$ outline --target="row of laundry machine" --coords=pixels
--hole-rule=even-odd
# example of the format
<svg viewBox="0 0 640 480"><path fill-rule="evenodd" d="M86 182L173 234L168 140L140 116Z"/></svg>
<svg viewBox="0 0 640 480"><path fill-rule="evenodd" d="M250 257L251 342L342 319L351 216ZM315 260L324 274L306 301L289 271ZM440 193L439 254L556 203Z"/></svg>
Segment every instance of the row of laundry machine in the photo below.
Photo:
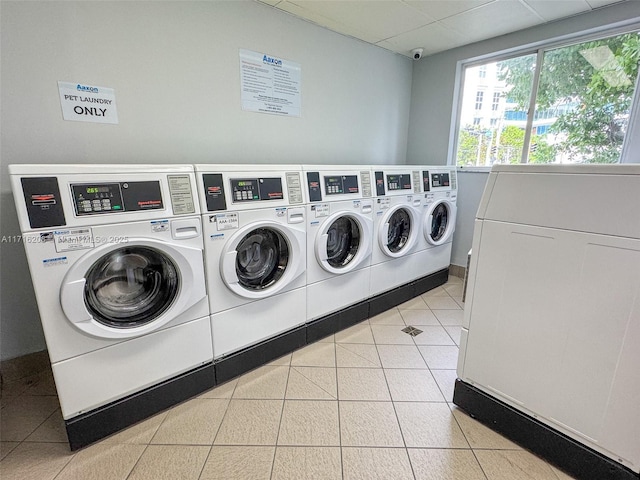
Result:
<svg viewBox="0 0 640 480"><path fill-rule="evenodd" d="M13 165L9 167L18 217L62 411L72 449L79 448L144 417L194 395L273 357L278 342L289 337L288 352L308 342L307 328L316 325L316 332L333 332L345 324L325 328L346 311L351 324L367 317L371 299L390 298L417 280L434 276L446 279L455 224L457 187L455 168L442 166L216 165Z"/></svg>

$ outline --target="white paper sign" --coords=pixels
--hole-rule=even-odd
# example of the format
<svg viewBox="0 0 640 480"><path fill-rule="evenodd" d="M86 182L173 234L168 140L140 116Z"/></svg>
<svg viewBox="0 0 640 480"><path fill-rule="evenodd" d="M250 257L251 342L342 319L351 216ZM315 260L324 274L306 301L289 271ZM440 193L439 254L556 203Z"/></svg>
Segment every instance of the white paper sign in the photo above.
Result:
<svg viewBox="0 0 640 480"><path fill-rule="evenodd" d="M62 82L58 82L60 99L64 120L73 121L114 124L118 124L118 120L115 95L114 89L110 88L94 86L90 86L77 83Z"/></svg>
<svg viewBox="0 0 640 480"><path fill-rule="evenodd" d="M217 230L220 231L235 229L239 228L239 218L237 213L228 213L226 214L220 214L216 215Z"/></svg>
<svg viewBox="0 0 640 480"><path fill-rule="evenodd" d="M315 216L316 218L325 217L329 215L330 213L329 205L327 204L318 204L312 207L313 210L315 210Z"/></svg>
<svg viewBox="0 0 640 480"><path fill-rule="evenodd" d="M241 97L242 109L248 111L301 117L301 68L300 64L261 53L240 49Z"/></svg>
<svg viewBox="0 0 640 480"><path fill-rule="evenodd" d="M91 229L85 228L80 229L75 229L54 231L54 237L55 247L57 252L73 251L76 250L94 248L94 242Z"/></svg>
<svg viewBox="0 0 640 480"><path fill-rule="evenodd" d="M378 205L381 210L390 208L390 198L386 197L384 198L379 198L378 201Z"/></svg>

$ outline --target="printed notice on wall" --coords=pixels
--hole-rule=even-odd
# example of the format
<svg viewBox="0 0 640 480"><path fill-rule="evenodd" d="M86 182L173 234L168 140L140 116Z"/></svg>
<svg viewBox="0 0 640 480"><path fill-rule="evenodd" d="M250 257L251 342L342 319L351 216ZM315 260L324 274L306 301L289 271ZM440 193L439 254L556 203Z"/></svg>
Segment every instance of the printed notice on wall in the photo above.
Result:
<svg viewBox="0 0 640 480"><path fill-rule="evenodd" d="M99 123L118 124L118 119L116 106L115 91L111 88L92 86L78 83L60 82L59 80L58 85L61 104L64 120L73 121Z"/></svg>
<svg viewBox="0 0 640 480"><path fill-rule="evenodd" d="M244 50L240 50L241 96L242 109L248 111L300 117L301 113L301 94L300 90L301 78L301 69L300 64L261 53Z"/></svg>

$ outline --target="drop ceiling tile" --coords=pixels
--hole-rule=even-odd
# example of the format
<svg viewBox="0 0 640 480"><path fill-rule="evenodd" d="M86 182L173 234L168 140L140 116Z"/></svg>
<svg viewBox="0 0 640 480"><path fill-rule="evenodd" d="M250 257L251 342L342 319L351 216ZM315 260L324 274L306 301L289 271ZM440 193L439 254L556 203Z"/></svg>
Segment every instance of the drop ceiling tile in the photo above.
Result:
<svg viewBox="0 0 640 480"><path fill-rule="evenodd" d="M616 3L620 3L623 1L628 1L626 0L587 0L592 9L598 8Z"/></svg>
<svg viewBox="0 0 640 480"><path fill-rule="evenodd" d="M348 25L329 16L322 15L316 11L307 8L309 2L303 2L295 3L288 1L282 1L275 6L277 8L338 33L360 39L369 43L374 43L379 39L375 36L367 33L361 29L356 25Z"/></svg>
<svg viewBox="0 0 640 480"><path fill-rule="evenodd" d="M353 28L356 33L347 33L359 38L357 32L363 32L379 41L433 22L434 20L426 15L416 11L400 0L356 1L295 0L289 2L315 14Z"/></svg>
<svg viewBox="0 0 640 480"><path fill-rule="evenodd" d="M440 20L463 12L493 1L495 0L458 0L454 1L448 0L403 0L411 7L436 20Z"/></svg>
<svg viewBox="0 0 640 480"><path fill-rule="evenodd" d="M458 32L465 44L502 35L543 23L542 18L537 15L523 4L514 0L496 0L496 1L445 19L441 21L443 25Z"/></svg>
<svg viewBox="0 0 640 480"><path fill-rule="evenodd" d="M406 53L408 52L403 48L402 49L385 40L378 42L375 43L376 46L383 48L387 50L401 54L405 56L410 56L410 53Z"/></svg>
<svg viewBox="0 0 640 480"><path fill-rule="evenodd" d="M409 57L412 48L422 47L426 55L506 34L550 21L585 12L597 8L627 0L428 0L256 0L338 33L361 40Z"/></svg>
<svg viewBox="0 0 640 480"><path fill-rule="evenodd" d="M263 3L264 3L271 6L275 6L283 0L257 0L258 2Z"/></svg>
<svg viewBox="0 0 640 480"><path fill-rule="evenodd" d="M407 56L411 57L411 50L415 48L424 48L423 56L450 49L467 43L463 37L455 31L442 25L441 22L436 22L403 34L392 37L383 42L379 42L377 45L381 46Z"/></svg>
<svg viewBox="0 0 640 480"><path fill-rule="evenodd" d="M550 2L547 0L523 0L539 15L546 21L550 21L561 18L570 16L588 11L591 9L586 0L557 0Z"/></svg>

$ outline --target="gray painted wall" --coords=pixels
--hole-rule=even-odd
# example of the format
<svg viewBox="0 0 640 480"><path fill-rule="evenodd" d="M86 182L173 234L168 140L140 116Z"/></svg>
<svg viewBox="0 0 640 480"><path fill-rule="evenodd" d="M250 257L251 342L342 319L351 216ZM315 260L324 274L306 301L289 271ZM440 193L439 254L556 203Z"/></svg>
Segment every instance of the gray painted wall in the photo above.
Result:
<svg viewBox="0 0 640 480"><path fill-rule="evenodd" d="M516 48L633 19L640 22L640 1L634 0L604 8L585 14L455 49L424 58L414 64L407 152L407 164L447 164L456 80L456 68L459 61ZM473 221L489 173L459 170L458 215L453 243L452 264L466 267L467 255L472 243ZM629 132L628 142L640 149L640 121L636 121L634 131ZM638 152L629 157L638 159Z"/></svg>
<svg viewBox="0 0 640 480"><path fill-rule="evenodd" d="M453 239L451 264L466 267L467 263L467 256L472 244L474 219L489 175L489 171L467 171L458 169L458 188L457 207L456 228Z"/></svg>
<svg viewBox="0 0 640 480"><path fill-rule="evenodd" d="M324 29L253 1L171 2L2 1L1 6L1 179L0 204L1 265L0 360L4 360L46 348L22 244L6 240L20 233L7 173L8 163L205 163L256 162L301 163L405 163L412 73L410 59ZM265 53L302 64L302 119L243 112L240 107L239 52L241 48ZM115 88L120 125L63 122L56 81L76 82Z"/></svg>

